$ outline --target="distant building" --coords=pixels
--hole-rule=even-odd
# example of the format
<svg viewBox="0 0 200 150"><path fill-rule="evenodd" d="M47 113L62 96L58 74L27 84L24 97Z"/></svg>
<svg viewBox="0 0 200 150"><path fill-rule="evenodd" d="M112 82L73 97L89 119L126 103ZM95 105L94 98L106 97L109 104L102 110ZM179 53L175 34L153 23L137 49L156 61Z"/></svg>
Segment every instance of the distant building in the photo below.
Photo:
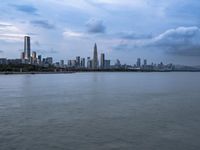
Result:
<svg viewBox="0 0 200 150"><path fill-rule="evenodd" d="M0 58L0 64L3 65L7 64L7 59L5 58Z"/></svg>
<svg viewBox="0 0 200 150"><path fill-rule="evenodd" d="M38 55L38 64L41 64L42 60L42 56L40 55Z"/></svg>
<svg viewBox="0 0 200 150"><path fill-rule="evenodd" d="M33 59L37 59L37 55L35 51L32 52L32 57Z"/></svg>
<svg viewBox="0 0 200 150"><path fill-rule="evenodd" d="M147 61L148 60L144 59L144 65L143 63L144 67L147 66Z"/></svg>
<svg viewBox="0 0 200 150"><path fill-rule="evenodd" d="M101 60L100 64L100 68L103 69L105 68L105 54L103 52L101 55L100 62Z"/></svg>
<svg viewBox="0 0 200 150"><path fill-rule="evenodd" d="M64 67L64 60L60 60L60 67Z"/></svg>
<svg viewBox="0 0 200 150"><path fill-rule="evenodd" d="M93 61L89 58L91 57L87 57L87 67L88 69L92 69L92 63Z"/></svg>
<svg viewBox="0 0 200 150"><path fill-rule="evenodd" d="M81 58L81 68L85 68L85 58Z"/></svg>
<svg viewBox="0 0 200 150"><path fill-rule="evenodd" d="M111 65L110 64L110 60L105 60L105 64L104 68L106 69L110 69Z"/></svg>
<svg viewBox="0 0 200 150"><path fill-rule="evenodd" d="M121 63L119 59L117 59L115 65L116 68L120 68L121 67Z"/></svg>
<svg viewBox="0 0 200 150"><path fill-rule="evenodd" d="M18 64L22 64L22 59L7 59L7 64L16 64L14 65Z"/></svg>
<svg viewBox="0 0 200 150"><path fill-rule="evenodd" d="M35 64L37 63L37 55L35 51L33 51L32 54L32 63Z"/></svg>
<svg viewBox="0 0 200 150"><path fill-rule="evenodd" d="M68 60L68 67L76 67L76 60Z"/></svg>
<svg viewBox="0 0 200 150"><path fill-rule="evenodd" d="M141 59L139 58L138 57L137 62L136 64L138 68L141 67Z"/></svg>
<svg viewBox="0 0 200 150"><path fill-rule="evenodd" d="M92 68L94 69L98 69L98 56L97 47L96 43L95 43L93 55L93 59Z"/></svg>
<svg viewBox="0 0 200 150"><path fill-rule="evenodd" d="M53 58L51 57L47 57L45 61L45 64L52 65L53 63Z"/></svg>
<svg viewBox="0 0 200 150"><path fill-rule="evenodd" d="M80 67L80 56L77 56L76 59L76 67Z"/></svg>
<svg viewBox="0 0 200 150"><path fill-rule="evenodd" d="M21 52L21 56L20 57L22 60L25 59L25 53L23 52Z"/></svg>
<svg viewBox="0 0 200 150"><path fill-rule="evenodd" d="M26 59L30 60L31 56L30 57L31 52L31 48L30 37L29 36L25 36L24 39L24 59Z"/></svg>

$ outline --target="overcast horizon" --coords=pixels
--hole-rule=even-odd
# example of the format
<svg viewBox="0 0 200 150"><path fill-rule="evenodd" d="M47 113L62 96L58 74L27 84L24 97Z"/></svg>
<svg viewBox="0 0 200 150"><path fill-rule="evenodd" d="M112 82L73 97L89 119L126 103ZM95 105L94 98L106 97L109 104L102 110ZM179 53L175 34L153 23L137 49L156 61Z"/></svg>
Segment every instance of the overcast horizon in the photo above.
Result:
<svg viewBox="0 0 200 150"><path fill-rule="evenodd" d="M23 50L23 37L28 34L31 38L31 50L46 57L51 55L56 61L63 60L73 59L77 56L85 57L92 56L94 43L97 43L99 56L102 52L106 54L106 59L110 59L113 63L116 59L120 59L121 63L125 63L133 65L138 57L143 59L147 59L149 63L154 62L159 63L159 62L189 65L200 65L200 23L199 19L200 15L200 2L196 0L187 1L185 0L170 0L166 1L162 0L158 1L154 0L79 0L45 0L41 1L27 0L20 0L16 1L8 0L2 0L0 7L1 12L0 17L0 58L6 57L9 58L19 58L20 54Z"/></svg>

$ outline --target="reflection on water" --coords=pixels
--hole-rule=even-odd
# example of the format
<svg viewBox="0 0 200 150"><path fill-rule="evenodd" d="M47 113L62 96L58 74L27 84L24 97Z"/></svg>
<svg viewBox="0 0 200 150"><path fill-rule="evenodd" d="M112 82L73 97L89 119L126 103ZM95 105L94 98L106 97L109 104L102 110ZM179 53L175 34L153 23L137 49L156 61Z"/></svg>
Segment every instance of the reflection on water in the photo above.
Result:
<svg viewBox="0 0 200 150"><path fill-rule="evenodd" d="M46 149L51 150L57 150L64 149L75 150L79 149L84 150L93 150L128 149L169 150L181 150L200 149L199 139L200 133L200 108L200 104L199 100L200 94L200 73L75 73L77 74L41 75L14 75L0 76L0 149L5 150L15 149L20 150L26 149L31 150L42 150Z"/></svg>

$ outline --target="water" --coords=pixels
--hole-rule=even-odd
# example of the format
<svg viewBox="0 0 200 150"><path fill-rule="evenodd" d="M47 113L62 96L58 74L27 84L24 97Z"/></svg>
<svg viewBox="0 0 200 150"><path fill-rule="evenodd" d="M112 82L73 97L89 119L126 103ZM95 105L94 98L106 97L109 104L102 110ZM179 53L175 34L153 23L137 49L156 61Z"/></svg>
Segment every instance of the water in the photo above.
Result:
<svg viewBox="0 0 200 150"><path fill-rule="evenodd" d="M37 75L0 75L0 149L3 150L101 150L191 150L196 150L200 149L200 86L200 73L75 73L77 74Z"/></svg>

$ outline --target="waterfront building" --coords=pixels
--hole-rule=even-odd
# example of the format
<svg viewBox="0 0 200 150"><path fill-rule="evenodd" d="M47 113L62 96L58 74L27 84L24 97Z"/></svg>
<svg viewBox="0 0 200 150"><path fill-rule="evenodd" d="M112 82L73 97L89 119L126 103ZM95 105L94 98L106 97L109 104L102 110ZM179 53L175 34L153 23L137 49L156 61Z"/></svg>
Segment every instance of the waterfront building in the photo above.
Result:
<svg viewBox="0 0 200 150"><path fill-rule="evenodd" d="M25 36L24 39L24 59L30 60L30 59L31 55L30 57L31 52L31 48L30 37L29 36Z"/></svg>
<svg viewBox="0 0 200 150"><path fill-rule="evenodd" d="M23 52L21 52L21 56L20 57L22 60L25 59L25 53Z"/></svg>
<svg viewBox="0 0 200 150"><path fill-rule="evenodd" d="M104 68L106 69L110 69L111 65L110 67L110 62L112 61L108 60L105 60L105 64Z"/></svg>
<svg viewBox="0 0 200 150"><path fill-rule="evenodd" d="M42 56L40 55L38 55L38 64L41 64L42 60Z"/></svg>
<svg viewBox="0 0 200 150"><path fill-rule="evenodd" d="M35 51L33 51L32 54L32 63L35 64L37 63L37 55Z"/></svg>
<svg viewBox="0 0 200 150"><path fill-rule="evenodd" d="M138 57L137 62L136 64L139 69L141 66L141 59L139 58Z"/></svg>
<svg viewBox="0 0 200 150"><path fill-rule="evenodd" d="M93 59L92 68L94 69L98 69L98 55L96 42L94 46Z"/></svg>
<svg viewBox="0 0 200 150"><path fill-rule="evenodd" d="M91 57L87 57L87 67L88 69L92 69L92 63L93 61L89 58Z"/></svg>
<svg viewBox="0 0 200 150"><path fill-rule="evenodd" d="M76 67L80 67L80 56L77 56L76 59Z"/></svg>
<svg viewBox="0 0 200 150"><path fill-rule="evenodd" d="M101 60L100 64L100 68L103 69L105 68L105 54L103 52L101 55L100 61Z"/></svg>
<svg viewBox="0 0 200 150"><path fill-rule="evenodd" d="M143 63L144 67L147 66L147 61L148 60L144 59L144 65Z"/></svg>
<svg viewBox="0 0 200 150"><path fill-rule="evenodd" d="M121 63L119 59L117 59L115 63L115 67L118 68L122 67L121 66Z"/></svg>
<svg viewBox="0 0 200 150"><path fill-rule="evenodd" d="M85 68L85 58L81 58L81 68Z"/></svg>
<svg viewBox="0 0 200 150"><path fill-rule="evenodd" d="M60 60L60 67L64 67L64 60Z"/></svg>
<svg viewBox="0 0 200 150"><path fill-rule="evenodd" d="M53 58L51 57L47 57L45 60L45 64L52 65L53 63Z"/></svg>
<svg viewBox="0 0 200 150"><path fill-rule="evenodd" d="M0 58L0 64L3 65L7 64L7 59L5 58Z"/></svg>

